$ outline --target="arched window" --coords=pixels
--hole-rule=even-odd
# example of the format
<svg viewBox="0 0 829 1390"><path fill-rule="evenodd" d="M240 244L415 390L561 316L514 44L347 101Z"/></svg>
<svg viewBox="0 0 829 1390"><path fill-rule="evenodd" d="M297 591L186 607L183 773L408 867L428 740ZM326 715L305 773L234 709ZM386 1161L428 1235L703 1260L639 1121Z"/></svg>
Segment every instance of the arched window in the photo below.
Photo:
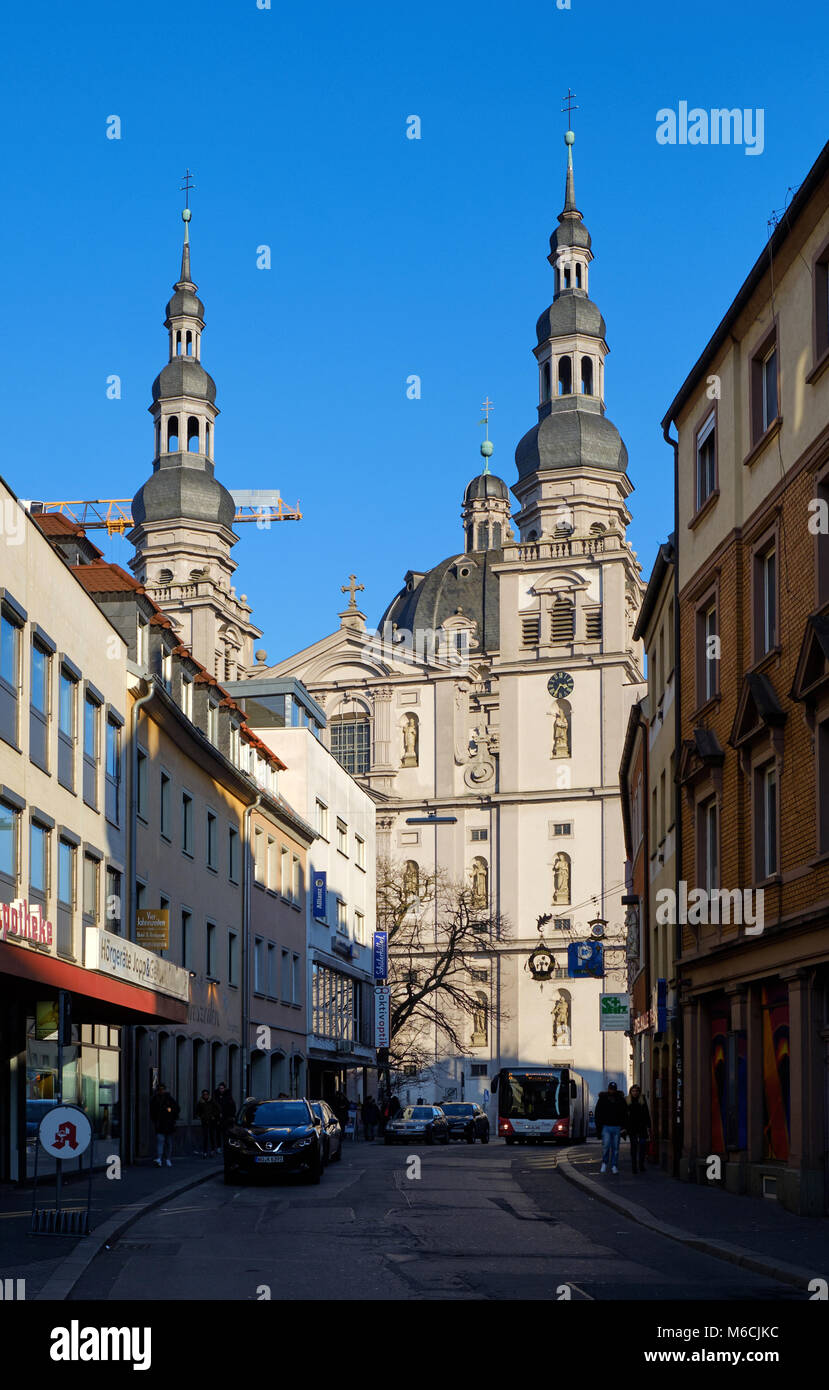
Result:
<svg viewBox="0 0 829 1390"><path fill-rule="evenodd" d="M591 358L584 356L581 359L581 393L590 395L593 395L593 363Z"/></svg>
<svg viewBox="0 0 829 1390"><path fill-rule="evenodd" d="M182 352L182 338L181 331L177 330L175 336L175 355L179 356Z"/></svg>
<svg viewBox="0 0 829 1390"><path fill-rule="evenodd" d="M488 549L489 543L489 527L487 523L479 523L477 529L477 550L482 551Z"/></svg>
<svg viewBox="0 0 829 1390"><path fill-rule="evenodd" d="M502 524L499 522L494 522L492 526L492 546L497 549L501 547L502 539Z"/></svg>
<svg viewBox="0 0 829 1390"><path fill-rule="evenodd" d="M198 453L200 450L200 441L199 437L200 431L198 418L189 416L188 422L187 451L193 453Z"/></svg>
<svg viewBox="0 0 829 1390"><path fill-rule="evenodd" d="M186 335L186 355L192 356L193 352L193 335L191 330L187 330Z"/></svg>
<svg viewBox="0 0 829 1390"><path fill-rule="evenodd" d="M564 288L571 288L571 268L569 264L564 267Z"/></svg>
<svg viewBox="0 0 829 1390"><path fill-rule="evenodd" d="M361 711L354 714L338 716L330 721L331 751L336 760L353 776L361 776L368 773L370 762L370 721L368 715Z"/></svg>
<svg viewBox="0 0 829 1390"><path fill-rule="evenodd" d="M158 455L160 451L161 431L160 421L156 421L155 428L155 454Z"/></svg>
<svg viewBox="0 0 829 1390"><path fill-rule="evenodd" d="M558 368L558 395L570 394L572 391L572 369L571 358L567 355L559 359Z"/></svg>
<svg viewBox="0 0 829 1390"><path fill-rule="evenodd" d="M551 396L551 372L550 361L543 362L541 373L541 396L542 402L548 401Z"/></svg>
<svg viewBox="0 0 829 1390"><path fill-rule="evenodd" d="M576 287L581 288L582 286L582 268L581 263L576 263Z"/></svg>
<svg viewBox="0 0 829 1390"><path fill-rule="evenodd" d="M178 452L179 448L179 428L177 416L170 416L168 420L167 435L167 452L171 453Z"/></svg>
<svg viewBox="0 0 829 1390"><path fill-rule="evenodd" d="M205 454L210 458L210 432L211 428L209 422L205 422Z"/></svg>

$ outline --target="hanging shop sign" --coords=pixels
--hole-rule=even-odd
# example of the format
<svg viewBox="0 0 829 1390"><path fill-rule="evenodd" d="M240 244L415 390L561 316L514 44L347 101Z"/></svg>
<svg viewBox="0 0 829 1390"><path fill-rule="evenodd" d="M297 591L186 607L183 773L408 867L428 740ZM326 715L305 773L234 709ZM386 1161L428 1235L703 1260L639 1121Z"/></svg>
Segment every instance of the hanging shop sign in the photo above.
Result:
<svg viewBox="0 0 829 1390"><path fill-rule="evenodd" d="M169 909L138 909L136 915L136 940L139 945L152 950L169 950Z"/></svg>
<svg viewBox="0 0 829 1390"><path fill-rule="evenodd" d="M599 999L599 1023L600 1031L630 1031L630 996L626 993L603 993Z"/></svg>

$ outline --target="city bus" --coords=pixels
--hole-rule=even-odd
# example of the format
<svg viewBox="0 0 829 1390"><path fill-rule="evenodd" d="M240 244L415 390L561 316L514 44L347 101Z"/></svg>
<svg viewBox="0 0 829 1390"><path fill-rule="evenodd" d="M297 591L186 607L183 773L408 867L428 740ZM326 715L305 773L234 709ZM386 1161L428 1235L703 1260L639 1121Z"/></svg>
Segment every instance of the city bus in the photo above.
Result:
<svg viewBox="0 0 829 1390"><path fill-rule="evenodd" d="M497 1096L497 1132L507 1143L582 1142L587 1138L589 1110L589 1086L581 1075L569 1067L518 1067L501 1070L491 1081L491 1092Z"/></svg>

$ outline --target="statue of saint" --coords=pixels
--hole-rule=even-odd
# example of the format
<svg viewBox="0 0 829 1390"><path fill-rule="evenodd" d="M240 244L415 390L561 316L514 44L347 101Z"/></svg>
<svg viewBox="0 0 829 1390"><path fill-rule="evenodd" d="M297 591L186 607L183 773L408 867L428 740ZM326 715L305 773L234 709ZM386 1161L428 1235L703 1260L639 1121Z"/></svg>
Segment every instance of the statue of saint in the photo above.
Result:
<svg viewBox="0 0 829 1390"><path fill-rule="evenodd" d="M568 1001L563 995L559 995L553 1010L553 1041L556 1046L562 1045L567 1046L570 1042L570 1022Z"/></svg>
<svg viewBox="0 0 829 1390"><path fill-rule="evenodd" d="M419 870L416 861L408 860L406 864L404 872L404 891L407 896L414 897L418 895L419 891Z"/></svg>
<svg viewBox="0 0 829 1390"><path fill-rule="evenodd" d="M556 711L553 729L553 757L566 757L570 755L569 723L567 717L559 706Z"/></svg>
<svg viewBox="0 0 829 1390"><path fill-rule="evenodd" d="M406 721L403 728L403 750L402 767L413 767L418 765L418 724L416 716L410 713L406 717Z"/></svg>
<svg viewBox="0 0 829 1390"><path fill-rule="evenodd" d="M478 858L473 862L472 873L473 900L476 906L486 906L488 902L488 872L486 864L482 859Z"/></svg>
<svg viewBox="0 0 829 1390"><path fill-rule="evenodd" d="M570 864L568 858L564 853L560 852L556 856L553 867L554 883L553 901L558 904L569 903L570 899Z"/></svg>

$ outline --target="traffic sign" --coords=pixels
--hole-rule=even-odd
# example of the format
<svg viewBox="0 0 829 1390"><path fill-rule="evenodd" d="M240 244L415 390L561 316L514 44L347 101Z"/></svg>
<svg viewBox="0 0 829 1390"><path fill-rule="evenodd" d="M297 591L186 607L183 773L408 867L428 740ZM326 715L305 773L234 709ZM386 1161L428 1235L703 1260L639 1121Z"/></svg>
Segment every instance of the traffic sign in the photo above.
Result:
<svg viewBox="0 0 829 1390"><path fill-rule="evenodd" d="M72 1105L57 1105L46 1114L40 1122L39 1131L40 1142L46 1152L56 1159L66 1159L79 1158L87 1150L92 1138L92 1128L88 1117L80 1107Z"/></svg>

